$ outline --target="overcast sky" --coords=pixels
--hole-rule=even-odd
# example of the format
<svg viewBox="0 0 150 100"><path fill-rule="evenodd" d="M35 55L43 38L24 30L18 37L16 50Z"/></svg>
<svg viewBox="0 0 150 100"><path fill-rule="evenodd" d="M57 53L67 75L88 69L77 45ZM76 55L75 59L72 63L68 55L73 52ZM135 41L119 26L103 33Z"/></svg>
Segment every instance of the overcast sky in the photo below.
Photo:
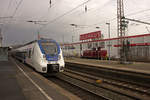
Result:
<svg viewBox="0 0 150 100"><path fill-rule="evenodd" d="M104 38L108 38L108 35L106 22L112 23L111 24L111 37L116 37L117 35L117 23L116 18L117 10L116 12L117 6L117 0L91 0L85 4L81 6L77 6L80 5L84 2L89 1L87 0L51 0L51 6L50 8L49 0L0 0L0 28L2 28L2 32L4 39L4 45L17 44L25 43L29 41L31 41L37 39L37 32L39 29L41 37L46 37L54 39L58 41L59 42L71 42L72 40L72 35L73 37L73 41L78 41L79 37L79 34L83 34L86 33L100 30L104 36ZM125 15L129 18L132 18L147 22L150 22L150 0L124 0ZM126 35L146 34L149 33L147 29L149 29L150 31L150 26L139 23L131 22L129 22L129 26L128 31ZM39 24L37 24L26 22L30 20L39 21L48 21L46 22L42 22ZM69 24L75 24L79 26L75 27L74 27ZM85 11L85 6L87 6L87 11ZM13 18L9 18L9 16L13 16ZM95 28L97 27L101 27L99 29ZM75 9L74 8L78 7L79 8ZM43 25L43 24L47 24L48 25Z"/></svg>

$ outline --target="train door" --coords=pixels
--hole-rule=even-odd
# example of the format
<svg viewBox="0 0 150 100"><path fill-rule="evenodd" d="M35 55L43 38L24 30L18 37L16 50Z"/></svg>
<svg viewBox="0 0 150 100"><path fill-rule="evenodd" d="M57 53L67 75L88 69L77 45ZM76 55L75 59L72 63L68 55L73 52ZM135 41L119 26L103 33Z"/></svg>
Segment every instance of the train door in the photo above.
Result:
<svg viewBox="0 0 150 100"><path fill-rule="evenodd" d="M32 66L33 65L32 61L33 63L32 55L33 57L32 53L33 51L32 44L28 45L28 46L26 50L27 52L26 59L26 63L27 63Z"/></svg>

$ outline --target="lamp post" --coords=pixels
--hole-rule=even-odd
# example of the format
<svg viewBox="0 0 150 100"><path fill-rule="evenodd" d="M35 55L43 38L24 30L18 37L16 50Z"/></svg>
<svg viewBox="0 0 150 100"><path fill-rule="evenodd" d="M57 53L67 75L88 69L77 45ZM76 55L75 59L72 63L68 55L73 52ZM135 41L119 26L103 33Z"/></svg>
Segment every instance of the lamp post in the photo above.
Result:
<svg viewBox="0 0 150 100"><path fill-rule="evenodd" d="M75 41L75 35L76 37L75 32L74 26L75 28L79 25L73 24L71 24L69 25L73 26L74 38ZM73 35L72 37L72 43L73 41Z"/></svg>
<svg viewBox="0 0 150 100"><path fill-rule="evenodd" d="M2 35L2 29L0 26L0 47L2 47L3 36ZM0 23L0 24L2 27L3 23Z"/></svg>
<svg viewBox="0 0 150 100"><path fill-rule="evenodd" d="M101 27L96 27L98 29Z"/></svg>
<svg viewBox="0 0 150 100"><path fill-rule="evenodd" d="M108 24L108 34L109 40L110 38L110 23L106 23L107 26ZM109 60L110 62L110 39L109 41L109 46L108 44L109 48Z"/></svg>
<svg viewBox="0 0 150 100"><path fill-rule="evenodd" d="M2 42L3 38L2 35L2 31L0 27L0 47L2 47Z"/></svg>
<svg viewBox="0 0 150 100"><path fill-rule="evenodd" d="M77 26L79 25L73 24L69 24L72 26L78 27Z"/></svg>
<svg viewBox="0 0 150 100"><path fill-rule="evenodd" d="M75 38L75 32L74 27L78 27L77 26L76 24L71 24L69 25L73 26L74 37L72 34L72 44L74 42ZM73 54L73 48L72 49L72 56ZM71 46L73 47L73 45Z"/></svg>

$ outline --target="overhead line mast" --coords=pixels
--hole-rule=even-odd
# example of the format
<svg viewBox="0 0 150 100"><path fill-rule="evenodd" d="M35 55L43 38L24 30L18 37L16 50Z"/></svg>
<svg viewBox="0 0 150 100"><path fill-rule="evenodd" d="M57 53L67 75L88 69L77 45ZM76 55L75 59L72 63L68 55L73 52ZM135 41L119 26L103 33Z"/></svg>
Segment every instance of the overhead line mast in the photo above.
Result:
<svg viewBox="0 0 150 100"><path fill-rule="evenodd" d="M128 22L128 21L132 21L145 24L150 25L150 23L141 21L139 20L127 18L124 16L124 5L123 0L117 0L117 31L118 37L121 39L118 39L118 45L120 45L120 50L118 47L118 52L120 56L120 63L125 64L127 60L128 52L128 50L126 46L127 44L128 46L129 42L128 40L126 41L124 37L127 35L125 34Z"/></svg>
<svg viewBox="0 0 150 100"><path fill-rule="evenodd" d="M2 29L0 27L0 47L2 47L3 36L2 35Z"/></svg>
<svg viewBox="0 0 150 100"><path fill-rule="evenodd" d="M118 52L120 56L120 63L124 63L126 60L126 55L124 51L124 42L125 42L123 37L125 36L125 24L124 13L124 9L123 0L117 0L117 30L118 28L117 32L118 36L120 39L118 41L118 45L121 45L120 50L119 48Z"/></svg>

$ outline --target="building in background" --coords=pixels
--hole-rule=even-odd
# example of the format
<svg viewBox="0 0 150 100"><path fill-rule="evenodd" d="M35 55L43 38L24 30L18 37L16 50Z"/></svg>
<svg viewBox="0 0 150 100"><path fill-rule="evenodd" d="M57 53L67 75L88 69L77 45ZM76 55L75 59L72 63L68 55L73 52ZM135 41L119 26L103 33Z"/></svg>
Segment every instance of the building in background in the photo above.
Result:
<svg viewBox="0 0 150 100"><path fill-rule="evenodd" d="M117 50L121 47L121 44L118 44L118 40L121 38L111 38L109 39L105 39L93 40L85 41L85 40L80 42L64 44L62 46L64 54L64 56L68 56L83 57L84 55L84 51L94 50L92 51L94 52L86 52L86 55L94 56L92 57L95 58L95 48L101 48L101 51L107 51L107 54L110 53L110 59L115 60L119 59L119 55ZM140 61L149 62L150 60L150 34L143 34L141 35L127 36L123 37L125 41L124 42L124 49L126 53L127 59L129 61ZM109 43L110 41L110 46L111 50L109 52ZM75 53L72 53L72 51L75 51ZM88 37L87 35L86 38ZM103 54L105 54L104 52ZM83 37L82 38L83 40ZM88 53L90 54L87 54Z"/></svg>

